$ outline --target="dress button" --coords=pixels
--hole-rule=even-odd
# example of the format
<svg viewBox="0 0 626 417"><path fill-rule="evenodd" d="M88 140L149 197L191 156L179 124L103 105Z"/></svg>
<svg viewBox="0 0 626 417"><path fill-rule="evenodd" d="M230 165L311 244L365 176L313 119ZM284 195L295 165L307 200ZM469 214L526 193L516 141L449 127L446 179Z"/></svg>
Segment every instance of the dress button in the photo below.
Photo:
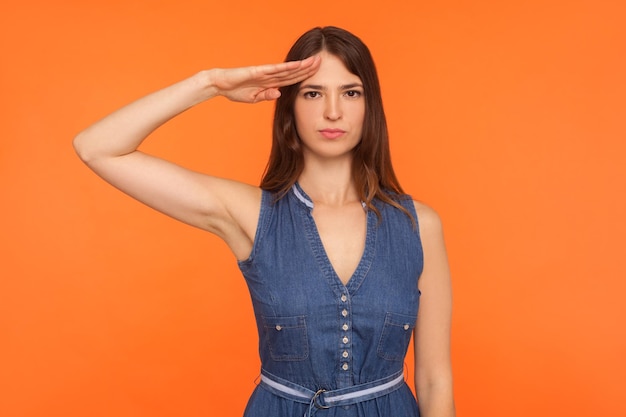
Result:
<svg viewBox="0 0 626 417"><path fill-rule="evenodd" d="M344 336L342 340L343 343L346 344L350 341L349 340L348 337Z"/></svg>
<svg viewBox="0 0 626 417"><path fill-rule="evenodd" d="M343 309L341 313L343 317L346 317L348 315L348 311L345 309Z"/></svg>
<svg viewBox="0 0 626 417"><path fill-rule="evenodd" d="M404 330L408 330L410 326L407 324L404 325Z"/></svg>
<svg viewBox="0 0 626 417"><path fill-rule="evenodd" d="M341 300L342 302L346 302L347 301L347 297L344 293L342 296L341 294Z"/></svg>
<svg viewBox="0 0 626 417"><path fill-rule="evenodd" d="M347 363L345 363L342 365L342 369L345 371L346 371L350 368L349 367Z"/></svg>
<svg viewBox="0 0 626 417"><path fill-rule="evenodd" d="M342 330L347 331L349 328L348 324L343 324L342 329Z"/></svg>
<svg viewBox="0 0 626 417"><path fill-rule="evenodd" d="M346 351L345 350L342 354L342 355L343 358L347 358L349 355L350 354Z"/></svg>
<svg viewBox="0 0 626 417"><path fill-rule="evenodd" d="M275 328L277 331L281 331L282 329L283 328L279 325L276 325Z"/></svg>

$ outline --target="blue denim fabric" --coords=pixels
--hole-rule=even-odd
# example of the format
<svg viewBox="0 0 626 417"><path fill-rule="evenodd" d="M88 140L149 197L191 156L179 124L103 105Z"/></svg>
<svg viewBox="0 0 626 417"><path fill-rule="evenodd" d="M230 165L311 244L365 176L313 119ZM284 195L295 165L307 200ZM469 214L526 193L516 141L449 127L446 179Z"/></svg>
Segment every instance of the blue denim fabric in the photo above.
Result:
<svg viewBox="0 0 626 417"><path fill-rule="evenodd" d="M264 371L315 392L320 389L335 390L384 378L402 371L409 341L416 321L420 297L417 282L423 268L423 254L418 230L402 211L378 201L373 202L383 215L380 223L374 211L368 210L365 249L357 269L347 284L343 285L327 257L312 216L313 203L297 183L289 194L276 202L269 192L264 192L254 245L250 258L238 263L250 291L257 323L261 364ZM356 416L405 417L419 415L415 399L405 383L402 388L387 395L352 405L320 409L315 413L320 417ZM257 387L251 396L244 417L302 417L307 410L307 405L280 397L261 387ZM411 198L400 201L417 219Z"/></svg>

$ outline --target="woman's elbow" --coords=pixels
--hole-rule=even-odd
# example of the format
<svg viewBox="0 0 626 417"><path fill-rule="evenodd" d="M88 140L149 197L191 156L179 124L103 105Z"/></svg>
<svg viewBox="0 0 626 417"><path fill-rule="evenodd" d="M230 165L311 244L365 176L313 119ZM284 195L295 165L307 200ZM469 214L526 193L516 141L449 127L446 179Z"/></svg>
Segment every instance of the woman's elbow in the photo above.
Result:
<svg viewBox="0 0 626 417"><path fill-rule="evenodd" d="M90 154L86 145L86 140L85 136L84 131L79 132L73 139L72 143L74 150L80 159L86 163L90 160Z"/></svg>
<svg viewBox="0 0 626 417"><path fill-rule="evenodd" d="M99 155L96 141L90 136L88 130L79 132L73 139L72 143L74 150L78 156L85 164L90 165L95 161L98 160L101 155Z"/></svg>

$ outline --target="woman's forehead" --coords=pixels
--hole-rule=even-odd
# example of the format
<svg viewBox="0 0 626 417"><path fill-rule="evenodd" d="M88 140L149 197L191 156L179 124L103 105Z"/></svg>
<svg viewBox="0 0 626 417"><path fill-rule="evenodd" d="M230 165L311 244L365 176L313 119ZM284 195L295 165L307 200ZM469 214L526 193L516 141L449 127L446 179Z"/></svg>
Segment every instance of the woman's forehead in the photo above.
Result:
<svg viewBox="0 0 626 417"><path fill-rule="evenodd" d="M322 58L318 71L310 77L302 82L302 85L309 84L326 87L359 84L361 83L360 77L350 72L340 58L325 51L323 51L319 54Z"/></svg>

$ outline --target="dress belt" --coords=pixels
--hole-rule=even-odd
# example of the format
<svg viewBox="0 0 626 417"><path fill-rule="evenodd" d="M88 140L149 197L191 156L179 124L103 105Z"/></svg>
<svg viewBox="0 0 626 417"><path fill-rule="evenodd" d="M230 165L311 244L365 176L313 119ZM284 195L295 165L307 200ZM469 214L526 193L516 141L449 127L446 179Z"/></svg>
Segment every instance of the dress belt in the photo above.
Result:
<svg viewBox="0 0 626 417"><path fill-rule="evenodd" d="M318 391L314 391L271 374L263 369L261 375L260 386L277 395L300 403L309 404L309 412L304 416L311 416L314 408L321 409L325 409L336 406L349 405L379 397L386 395L400 388L404 383L404 376L402 370L390 376L366 383L334 390L319 389Z"/></svg>

